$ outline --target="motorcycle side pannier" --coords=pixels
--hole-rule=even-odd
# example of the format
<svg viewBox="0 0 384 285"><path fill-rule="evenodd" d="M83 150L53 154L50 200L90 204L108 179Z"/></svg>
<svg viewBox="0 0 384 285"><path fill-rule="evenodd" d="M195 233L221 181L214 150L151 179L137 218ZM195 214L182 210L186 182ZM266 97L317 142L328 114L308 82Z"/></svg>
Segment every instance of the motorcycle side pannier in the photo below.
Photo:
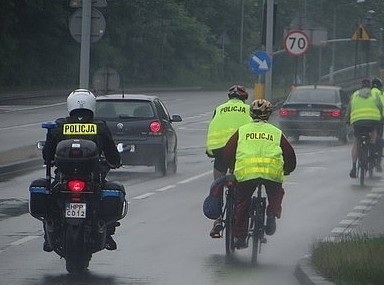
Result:
<svg viewBox="0 0 384 285"><path fill-rule="evenodd" d="M47 187L47 180L43 178L42 178L35 180L30 184L29 189L30 195L29 206L29 210L31 215L37 218L42 218L46 217L50 200L51 195Z"/></svg>
<svg viewBox="0 0 384 285"><path fill-rule="evenodd" d="M62 141L58 143L56 150L55 157L55 164L60 171L61 172L66 175L87 175L97 170L99 160L98 149L96 143L90 140L78 139L68 139Z"/></svg>
<svg viewBox="0 0 384 285"><path fill-rule="evenodd" d="M120 183L112 181L106 181L104 186L101 190L101 202L100 207L101 213L101 217L107 221L110 220L115 220L122 219L123 215L125 196L126 195L124 186Z"/></svg>

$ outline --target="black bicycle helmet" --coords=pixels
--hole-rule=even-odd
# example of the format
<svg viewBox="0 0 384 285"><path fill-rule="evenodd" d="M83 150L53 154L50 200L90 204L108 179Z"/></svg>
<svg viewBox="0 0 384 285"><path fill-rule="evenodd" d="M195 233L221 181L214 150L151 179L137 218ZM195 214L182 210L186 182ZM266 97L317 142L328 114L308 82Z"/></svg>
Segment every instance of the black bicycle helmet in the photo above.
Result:
<svg viewBox="0 0 384 285"><path fill-rule="evenodd" d="M230 99L235 98L237 98L241 100L246 101L248 98L248 94L245 87L240 85L234 85L230 87L228 91L228 96Z"/></svg>
<svg viewBox="0 0 384 285"><path fill-rule="evenodd" d="M268 120L270 115L271 115L273 106L272 105L270 102L264 99L256 99L251 103L250 110L250 115L253 119Z"/></svg>
<svg viewBox="0 0 384 285"><path fill-rule="evenodd" d="M375 87L381 89L383 87L382 80L378 78L374 78L371 83L372 87Z"/></svg>

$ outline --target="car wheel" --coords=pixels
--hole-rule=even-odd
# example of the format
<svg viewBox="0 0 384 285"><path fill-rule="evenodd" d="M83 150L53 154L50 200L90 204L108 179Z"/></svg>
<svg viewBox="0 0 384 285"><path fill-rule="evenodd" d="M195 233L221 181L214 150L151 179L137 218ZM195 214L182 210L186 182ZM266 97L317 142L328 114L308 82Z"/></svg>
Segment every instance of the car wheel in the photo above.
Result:
<svg viewBox="0 0 384 285"><path fill-rule="evenodd" d="M177 167L178 161L177 152L175 149L173 159L169 164L168 167L168 173L175 174L177 171Z"/></svg>
<svg viewBox="0 0 384 285"><path fill-rule="evenodd" d="M167 160L167 150L165 149L164 148L163 153L159 158L159 159L155 165L155 172L163 176L166 176L167 174L168 163Z"/></svg>

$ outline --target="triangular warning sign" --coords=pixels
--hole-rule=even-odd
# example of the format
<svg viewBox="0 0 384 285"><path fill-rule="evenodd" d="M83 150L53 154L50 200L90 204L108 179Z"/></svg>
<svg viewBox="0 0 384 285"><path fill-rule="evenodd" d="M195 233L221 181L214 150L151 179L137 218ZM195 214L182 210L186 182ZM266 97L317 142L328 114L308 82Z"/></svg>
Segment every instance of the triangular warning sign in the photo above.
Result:
<svg viewBox="0 0 384 285"><path fill-rule="evenodd" d="M363 25L361 23L358 28L353 34L351 38L352 40L369 41L370 39L370 37L367 31Z"/></svg>

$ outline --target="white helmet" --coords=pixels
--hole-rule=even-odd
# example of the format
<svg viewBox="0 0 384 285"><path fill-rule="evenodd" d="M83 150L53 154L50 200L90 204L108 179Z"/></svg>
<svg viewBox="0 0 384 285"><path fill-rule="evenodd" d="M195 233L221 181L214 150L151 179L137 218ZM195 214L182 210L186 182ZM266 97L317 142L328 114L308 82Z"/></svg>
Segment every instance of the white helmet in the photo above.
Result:
<svg viewBox="0 0 384 285"><path fill-rule="evenodd" d="M95 112L96 104L96 99L92 92L86 89L78 89L72 92L71 92L67 98L67 103L68 113L72 113L70 112L76 109L86 109L92 111L93 113Z"/></svg>

